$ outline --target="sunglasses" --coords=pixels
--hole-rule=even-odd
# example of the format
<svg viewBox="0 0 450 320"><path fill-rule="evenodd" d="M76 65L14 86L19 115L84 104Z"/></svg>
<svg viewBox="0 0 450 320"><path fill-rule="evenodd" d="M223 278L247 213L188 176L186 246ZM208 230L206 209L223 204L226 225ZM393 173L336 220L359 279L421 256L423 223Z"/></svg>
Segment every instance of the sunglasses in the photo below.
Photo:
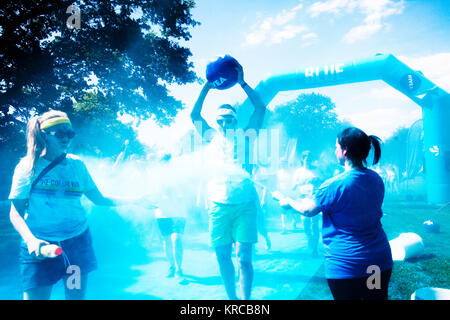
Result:
<svg viewBox="0 0 450 320"><path fill-rule="evenodd" d="M235 122L237 120L234 118L224 118L222 119L217 119L216 121L219 125L226 124L231 124Z"/></svg>
<svg viewBox="0 0 450 320"><path fill-rule="evenodd" d="M71 130L56 130L58 131L53 131L45 132L45 133L56 137L57 138L61 139L65 137L66 137L70 139L74 138L75 134L75 131Z"/></svg>

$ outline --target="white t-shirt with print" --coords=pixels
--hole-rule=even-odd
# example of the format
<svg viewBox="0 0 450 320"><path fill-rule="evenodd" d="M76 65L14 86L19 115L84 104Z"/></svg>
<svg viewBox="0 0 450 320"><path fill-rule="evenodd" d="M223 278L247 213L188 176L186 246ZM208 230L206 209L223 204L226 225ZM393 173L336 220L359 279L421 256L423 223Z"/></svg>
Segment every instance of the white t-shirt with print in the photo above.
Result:
<svg viewBox="0 0 450 320"><path fill-rule="evenodd" d="M26 223L33 235L39 239L43 239L53 241L62 241L79 235L88 229L86 211L81 204L81 197L84 193L97 188L82 160L78 157L74 155L68 154L65 159L41 178L30 193L31 184L38 176L42 170L50 164L48 160L41 158L38 159L35 167L35 173L31 176L29 171L25 170L25 161L20 161L15 170L9 199L29 199L29 204L25 219Z"/></svg>
<svg viewBox="0 0 450 320"><path fill-rule="evenodd" d="M234 143L228 140L222 134L216 134L208 146L207 153L209 158L207 166L211 172L212 178L208 184L208 197L210 201L218 203L233 204L245 203L255 200L257 195L255 188L250 175L242 166L242 159L235 158L235 148ZM240 140L238 143L242 143Z"/></svg>

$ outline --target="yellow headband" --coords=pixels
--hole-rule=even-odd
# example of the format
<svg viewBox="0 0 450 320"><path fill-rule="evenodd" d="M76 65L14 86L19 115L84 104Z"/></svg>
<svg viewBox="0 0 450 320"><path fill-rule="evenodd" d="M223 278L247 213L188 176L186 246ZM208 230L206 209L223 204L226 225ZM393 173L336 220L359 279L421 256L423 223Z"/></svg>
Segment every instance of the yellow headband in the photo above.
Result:
<svg viewBox="0 0 450 320"><path fill-rule="evenodd" d="M71 125L71 124L70 120L66 117L56 117L43 121L40 125L40 129L43 130L52 127L56 125L63 124L67 124Z"/></svg>

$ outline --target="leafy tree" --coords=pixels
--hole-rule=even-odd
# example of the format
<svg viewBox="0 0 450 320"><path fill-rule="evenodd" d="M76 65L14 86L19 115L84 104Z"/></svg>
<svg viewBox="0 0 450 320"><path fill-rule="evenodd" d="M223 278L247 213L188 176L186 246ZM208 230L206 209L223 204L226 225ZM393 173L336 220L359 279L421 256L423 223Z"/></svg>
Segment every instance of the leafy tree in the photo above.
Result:
<svg viewBox="0 0 450 320"><path fill-rule="evenodd" d="M76 130L80 129L96 133L90 138L103 134L110 138L109 145L121 145L126 138L134 138L130 129L116 121L117 113L127 113L142 119L152 117L164 124L168 124L182 107L181 102L168 95L166 85L172 83L185 83L197 80L189 59L191 51L181 45L192 37L188 29L198 24L191 16L190 10L194 7L194 0L105 0L77 1L51 0L0 1L0 152L16 163L19 156L23 155L25 124L32 115L45 112L50 108L67 112ZM106 157L116 154L118 148L107 148L108 143L101 139L80 140L80 134L73 143L79 147L87 143L89 151L99 148ZM66 22L77 11L66 13L71 4L80 8L80 28L69 28Z"/></svg>
<svg viewBox="0 0 450 320"><path fill-rule="evenodd" d="M127 126L116 120L117 116L109 107L112 103L111 98L102 94L98 94L87 92L80 101L74 105L74 112L72 116L72 121L79 123L86 123L83 126L79 125L77 129L77 136L71 145L72 148L75 153L93 154L99 157L109 157L119 155L124 148L124 142L128 140L129 144L127 147L127 154L135 154L140 155L144 154L144 148L136 139L136 132L129 126ZM95 144L91 137L95 137Z"/></svg>
<svg viewBox="0 0 450 320"><path fill-rule="evenodd" d="M105 95L112 94L115 109L141 117L148 117L153 114L161 121L169 121L180 107L180 103L168 95L163 82L172 83L185 83L196 79L188 59L191 54L189 49L179 46L179 40L189 40L190 36L187 28L198 23L191 19L190 12L194 1L173 0L151 1L104 1L74 2L80 9L80 29L69 29L66 24L69 15L66 10L73 1L26 1L4 2L0 5L0 25L1 29L0 48L1 61L0 65L1 85L0 105L5 116L10 111L9 120L28 116L34 111L40 112L46 110L49 106L70 111L74 100L79 100L86 90L94 88ZM87 84L85 79L93 74L98 78L98 83Z"/></svg>
<svg viewBox="0 0 450 320"><path fill-rule="evenodd" d="M309 94L300 94L297 99L276 107L270 114L268 126L282 126L282 136L283 144L286 145L288 139L295 139L297 143L296 150L298 157L302 151L309 150L313 158L317 159L323 151L334 148L337 133L347 124L339 120L335 111L335 105L330 98L320 94L313 93Z"/></svg>

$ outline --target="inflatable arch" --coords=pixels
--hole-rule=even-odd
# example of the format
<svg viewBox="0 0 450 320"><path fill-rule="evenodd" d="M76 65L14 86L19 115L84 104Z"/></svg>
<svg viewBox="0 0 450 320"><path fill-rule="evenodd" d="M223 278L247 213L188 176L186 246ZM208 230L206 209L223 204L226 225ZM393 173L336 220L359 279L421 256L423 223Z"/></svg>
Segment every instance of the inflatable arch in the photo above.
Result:
<svg viewBox="0 0 450 320"><path fill-rule="evenodd" d="M267 105L280 91L307 89L368 81L381 80L404 94L417 104L422 107L424 134L427 192L428 202L438 204L445 204L450 202L450 94L437 86L429 80L419 71L413 70L390 54L378 54L373 57L346 62L308 68L292 73L273 76L260 82L255 89L260 95L263 100ZM247 98L238 109L239 118L244 121L248 119L250 104Z"/></svg>

